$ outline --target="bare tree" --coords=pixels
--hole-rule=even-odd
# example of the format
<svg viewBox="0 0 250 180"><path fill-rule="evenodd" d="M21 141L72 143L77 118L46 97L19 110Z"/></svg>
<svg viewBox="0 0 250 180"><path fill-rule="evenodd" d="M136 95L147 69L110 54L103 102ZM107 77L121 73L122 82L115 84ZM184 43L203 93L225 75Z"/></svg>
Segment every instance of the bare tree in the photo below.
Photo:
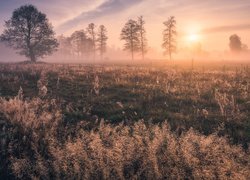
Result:
<svg viewBox="0 0 250 180"><path fill-rule="evenodd" d="M32 5L26 5L14 10L11 19L5 22L5 26L6 28L0 38L4 42L9 46L15 49L20 50L19 53L20 55L24 55L29 58L32 62L36 62L39 57L43 57L50 54L57 49L58 45L52 26L49 22L45 14L38 11L37 8Z"/></svg>
<svg viewBox="0 0 250 180"><path fill-rule="evenodd" d="M145 19L144 21L143 16L142 16L138 17L138 19L139 33L140 37L139 35L140 45L140 49L143 61L145 59L145 55L147 51L147 46L146 31L144 26L145 24Z"/></svg>
<svg viewBox="0 0 250 180"><path fill-rule="evenodd" d="M172 55L175 51L176 53L176 34L177 36L176 27L176 21L174 16L171 16L167 21L163 23L165 26L165 28L163 32L163 42L162 46L164 49L165 50L164 54L168 54L170 60L172 59Z"/></svg>
<svg viewBox="0 0 250 180"><path fill-rule="evenodd" d="M125 25L122 30L121 34L120 35L121 40L124 40L125 42L124 46L124 50L127 50L131 52L131 57L133 61L134 59L134 53L139 50L140 46L139 33L139 27L137 22L133 20L130 19Z"/></svg>
<svg viewBox="0 0 250 180"><path fill-rule="evenodd" d="M96 34L95 29L96 27L94 23L90 23L87 28L87 32L89 36L89 37L92 41L92 47L93 57L95 61L96 51Z"/></svg>
<svg viewBox="0 0 250 180"><path fill-rule="evenodd" d="M102 61L103 59L103 55L106 51L107 41L108 39L107 34L107 30L104 25L100 25L99 28L97 36L98 36L97 39L97 50L99 50L101 58Z"/></svg>

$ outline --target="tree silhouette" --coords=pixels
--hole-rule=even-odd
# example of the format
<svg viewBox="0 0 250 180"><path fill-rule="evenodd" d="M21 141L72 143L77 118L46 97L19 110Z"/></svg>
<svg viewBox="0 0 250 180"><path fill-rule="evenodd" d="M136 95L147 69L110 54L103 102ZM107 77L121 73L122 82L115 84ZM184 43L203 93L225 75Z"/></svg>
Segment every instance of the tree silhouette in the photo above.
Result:
<svg viewBox="0 0 250 180"><path fill-rule="evenodd" d="M144 22L143 16L139 16L141 17L138 17L139 35L140 45L140 49L143 61L145 59L145 55L147 51L147 46L146 31L144 26L145 24L145 20Z"/></svg>
<svg viewBox="0 0 250 180"><path fill-rule="evenodd" d="M124 46L124 50L127 50L131 52L131 57L133 61L134 59L134 53L139 50L140 46L139 33L139 27L136 21L130 19L125 25L122 30L121 34L120 35L121 40L124 40L125 42Z"/></svg>
<svg viewBox="0 0 250 180"><path fill-rule="evenodd" d="M55 34L52 28L52 26L48 21L46 15L38 11L37 8L32 5L26 5L14 10L11 19L5 22L5 28L6 28L0 38L4 42L9 46L15 48L13 49L19 50L19 55L24 55L29 58L32 62L36 62L39 57L43 57L46 55L50 55L54 51L55 51L58 46L57 40L54 36Z"/></svg>
<svg viewBox="0 0 250 180"><path fill-rule="evenodd" d="M171 16L167 21L163 23L165 26L165 28L163 32L163 42L162 47L163 47L165 51L164 54L168 54L171 61L172 57L172 53L176 52L176 34L177 36L176 27L176 21L174 16Z"/></svg>
<svg viewBox="0 0 250 180"><path fill-rule="evenodd" d="M91 50L93 50L93 41L89 38L86 35L85 31L83 30L78 30L80 31L76 31L71 35L70 40L73 53L77 55L78 56L82 56L84 55L88 57Z"/></svg>
<svg viewBox="0 0 250 180"><path fill-rule="evenodd" d="M98 36L97 41L97 49L99 50L101 58L102 61L103 59L103 55L106 51L107 41L108 39L107 34L107 30L104 25L100 25L99 28L97 36Z"/></svg>
<svg viewBox="0 0 250 180"><path fill-rule="evenodd" d="M247 50L247 46L244 44L242 44L241 39L237 34L234 34L229 37L229 42L230 40L229 46L232 52L236 52L234 53L240 52L244 50Z"/></svg>
<svg viewBox="0 0 250 180"><path fill-rule="evenodd" d="M96 27L94 23L90 23L87 28L87 32L89 36L89 37L92 41L92 47L93 57L95 61L96 51L96 34L95 29Z"/></svg>
<svg viewBox="0 0 250 180"><path fill-rule="evenodd" d="M59 45L59 51L61 54L69 56L71 53L72 48L71 41L71 37L66 37L62 35L61 35L56 39L58 39Z"/></svg>
<svg viewBox="0 0 250 180"><path fill-rule="evenodd" d="M83 48L86 38L86 36L83 30L79 30L81 31L77 31L73 32L70 38L73 52L78 56L81 56L83 51L84 47Z"/></svg>

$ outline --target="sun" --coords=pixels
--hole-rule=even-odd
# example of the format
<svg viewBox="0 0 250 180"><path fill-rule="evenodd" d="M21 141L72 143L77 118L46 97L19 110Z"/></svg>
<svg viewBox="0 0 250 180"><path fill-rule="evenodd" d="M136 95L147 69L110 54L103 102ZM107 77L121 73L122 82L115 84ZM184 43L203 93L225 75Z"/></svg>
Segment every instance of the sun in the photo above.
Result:
<svg viewBox="0 0 250 180"><path fill-rule="evenodd" d="M200 38L198 34L192 34L188 35L188 36L187 38L189 42L197 42Z"/></svg>

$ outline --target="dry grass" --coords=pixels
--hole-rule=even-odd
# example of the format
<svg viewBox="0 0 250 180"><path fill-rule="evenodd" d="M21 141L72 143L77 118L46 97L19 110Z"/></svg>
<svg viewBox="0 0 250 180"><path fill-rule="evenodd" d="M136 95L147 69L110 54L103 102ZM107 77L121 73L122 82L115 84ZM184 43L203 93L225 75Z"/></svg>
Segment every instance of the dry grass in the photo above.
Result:
<svg viewBox="0 0 250 180"><path fill-rule="evenodd" d="M142 121L137 122L132 125L128 125L121 123L117 125L112 125L101 120L93 129L88 130L89 124L83 121L76 124L71 128L64 126L61 111L56 100L49 100L37 98L29 100L24 100L20 89L18 97L9 99L1 98L0 101L1 132L0 179L72 179L182 179L186 178L191 179L250 179L250 155L248 150L244 150L239 146L235 145L231 145L225 137L219 137L216 133L206 136L199 133L192 129L177 136L176 133L170 131L170 128L167 122L156 124L146 123Z"/></svg>

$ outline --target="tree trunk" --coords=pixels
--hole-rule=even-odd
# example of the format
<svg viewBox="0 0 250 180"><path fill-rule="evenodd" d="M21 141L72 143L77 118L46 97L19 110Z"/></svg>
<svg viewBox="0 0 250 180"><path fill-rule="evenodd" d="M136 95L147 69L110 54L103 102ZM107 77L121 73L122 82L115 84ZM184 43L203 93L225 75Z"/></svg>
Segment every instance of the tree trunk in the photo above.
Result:
<svg viewBox="0 0 250 180"><path fill-rule="evenodd" d="M31 62L34 62L32 63L36 62L36 58L34 54L32 49L30 49L30 58Z"/></svg>
<svg viewBox="0 0 250 180"><path fill-rule="evenodd" d="M103 61L103 52L101 52L101 61Z"/></svg>
<svg viewBox="0 0 250 180"><path fill-rule="evenodd" d="M143 52L142 56L143 62L145 59L144 53Z"/></svg>
<svg viewBox="0 0 250 180"><path fill-rule="evenodd" d="M134 51L133 50L131 51L132 61L134 60Z"/></svg>
<svg viewBox="0 0 250 180"><path fill-rule="evenodd" d="M33 63L37 61L36 60L35 56L30 56L31 63L32 61Z"/></svg>
<svg viewBox="0 0 250 180"><path fill-rule="evenodd" d="M143 33L141 31L141 50L142 56L142 60L144 60L144 46Z"/></svg>

